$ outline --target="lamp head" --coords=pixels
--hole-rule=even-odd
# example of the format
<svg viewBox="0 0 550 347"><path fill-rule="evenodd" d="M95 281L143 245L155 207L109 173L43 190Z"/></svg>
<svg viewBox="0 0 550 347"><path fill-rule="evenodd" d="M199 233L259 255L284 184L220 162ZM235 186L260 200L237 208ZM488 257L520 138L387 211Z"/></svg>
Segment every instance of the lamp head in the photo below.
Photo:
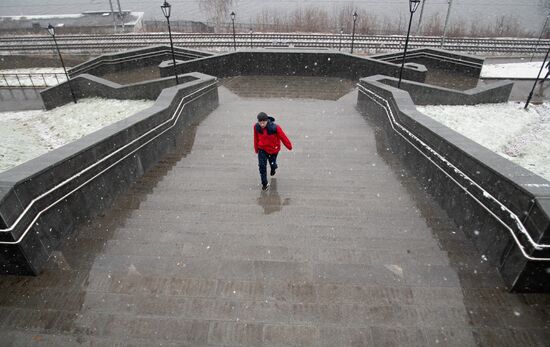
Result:
<svg viewBox="0 0 550 347"><path fill-rule="evenodd" d="M358 16L357 12L355 11L354 10L353 17L353 21L355 22L357 20Z"/></svg>
<svg viewBox="0 0 550 347"><path fill-rule="evenodd" d="M167 19L170 17L171 7L171 5L165 0L163 4L162 6L161 4L161 8L164 15Z"/></svg>
<svg viewBox="0 0 550 347"><path fill-rule="evenodd" d="M232 11L230 15L231 19L234 20L235 20L236 15L234 11Z"/></svg>
<svg viewBox="0 0 550 347"><path fill-rule="evenodd" d="M55 35L55 28L50 24L48 24L47 30L50 35L53 36Z"/></svg>
<svg viewBox="0 0 550 347"><path fill-rule="evenodd" d="M411 13L414 13L417 9L421 1L422 0L409 0L410 10Z"/></svg>

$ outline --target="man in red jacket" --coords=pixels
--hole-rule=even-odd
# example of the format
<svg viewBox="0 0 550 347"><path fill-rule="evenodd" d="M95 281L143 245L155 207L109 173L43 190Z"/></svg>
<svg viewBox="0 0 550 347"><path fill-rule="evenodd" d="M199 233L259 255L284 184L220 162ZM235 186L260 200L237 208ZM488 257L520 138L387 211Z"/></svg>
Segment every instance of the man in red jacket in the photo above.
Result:
<svg viewBox="0 0 550 347"><path fill-rule="evenodd" d="M257 116L258 121L254 126L254 147L255 151L258 155L258 163L262 186L262 190L267 190L269 186L267 178L267 162L269 161L270 169L271 167L270 175L274 176L278 167L276 162L277 156L281 148L281 140L287 149L292 150L292 145L280 126L276 125L274 117L269 117L266 113L260 112Z"/></svg>

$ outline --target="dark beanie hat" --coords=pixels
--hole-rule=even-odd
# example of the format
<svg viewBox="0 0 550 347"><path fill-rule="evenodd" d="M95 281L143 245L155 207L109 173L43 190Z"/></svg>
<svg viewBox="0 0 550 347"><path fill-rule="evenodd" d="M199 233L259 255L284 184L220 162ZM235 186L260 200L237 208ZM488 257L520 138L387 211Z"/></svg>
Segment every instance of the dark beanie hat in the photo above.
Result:
<svg viewBox="0 0 550 347"><path fill-rule="evenodd" d="M257 116L258 121L268 121L269 119L268 115L266 113L262 112L260 112Z"/></svg>

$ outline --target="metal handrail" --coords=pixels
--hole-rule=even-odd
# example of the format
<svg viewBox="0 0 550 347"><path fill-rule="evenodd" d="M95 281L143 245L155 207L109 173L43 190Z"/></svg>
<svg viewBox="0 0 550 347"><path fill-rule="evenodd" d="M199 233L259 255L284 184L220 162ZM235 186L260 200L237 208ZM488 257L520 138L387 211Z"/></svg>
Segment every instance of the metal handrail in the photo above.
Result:
<svg viewBox="0 0 550 347"><path fill-rule="evenodd" d="M62 82L66 82L66 76L62 73L0 73L0 87L25 88L31 88L35 89L43 87L49 87L57 85Z"/></svg>

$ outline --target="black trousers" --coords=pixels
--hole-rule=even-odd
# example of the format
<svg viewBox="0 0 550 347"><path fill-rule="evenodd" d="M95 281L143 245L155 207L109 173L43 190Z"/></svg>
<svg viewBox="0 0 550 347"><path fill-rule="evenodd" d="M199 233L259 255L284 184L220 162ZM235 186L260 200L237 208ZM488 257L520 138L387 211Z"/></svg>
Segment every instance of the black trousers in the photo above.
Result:
<svg viewBox="0 0 550 347"><path fill-rule="evenodd" d="M272 170L277 168L278 167L276 161L278 153L276 154L269 154L263 150L260 149L258 153L258 163L259 169L262 185L265 185L264 186L268 184L267 175L267 162L269 162L270 167Z"/></svg>

